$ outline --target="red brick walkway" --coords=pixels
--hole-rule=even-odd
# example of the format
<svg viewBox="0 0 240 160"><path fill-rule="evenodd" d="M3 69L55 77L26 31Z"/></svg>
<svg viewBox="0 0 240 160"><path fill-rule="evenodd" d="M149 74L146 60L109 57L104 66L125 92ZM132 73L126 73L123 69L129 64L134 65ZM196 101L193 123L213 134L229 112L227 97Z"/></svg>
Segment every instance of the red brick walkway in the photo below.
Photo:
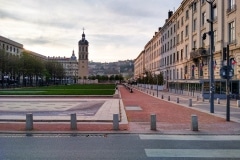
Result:
<svg viewBox="0 0 240 160"><path fill-rule="evenodd" d="M138 106L142 108L142 110L136 110L134 111L130 110L126 110L127 115L129 123L129 130L133 132L145 132L150 130L150 114L156 114L157 120L157 128L159 132L180 133L178 134L185 133L195 133L191 131L191 115L197 115L198 117L199 129L198 133L221 134L240 134L240 124L233 122L226 122L226 120L222 118L215 117L215 116L186 107L185 107L153 97L136 90L132 93L123 87L119 87L121 94L123 100L124 106Z"/></svg>

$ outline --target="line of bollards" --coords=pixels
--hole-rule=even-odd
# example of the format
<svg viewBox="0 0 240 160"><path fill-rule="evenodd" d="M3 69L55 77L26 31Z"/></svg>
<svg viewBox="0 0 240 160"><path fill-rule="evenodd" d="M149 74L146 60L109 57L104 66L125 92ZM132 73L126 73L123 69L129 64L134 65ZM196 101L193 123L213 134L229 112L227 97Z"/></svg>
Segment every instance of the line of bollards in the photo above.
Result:
<svg viewBox="0 0 240 160"><path fill-rule="evenodd" d="M157 129L157 121L156 114L151 114L150 117L150 129L154 131L158 130ZM197 115L191 115L191 130L194 131L198 131L198 119Z"/></svg>
<svg viewBox="0 0 240 160"><path fill-rule="evenodd" d="M33 122L34 122L33 118L33 114L31 113L27 113L26 116L26 125L25 127L27 131L30 131L34 129L34 127ZM70 129L73 130L77 130L77 117L76 113L72 113L71 115L70 113ZM113 114L113 130L119 130L119 114Z"/></svg>
<svg viewBox="0 0 240 160"><path fill-rule="evenodd" d="M33 130L33 114L31 113L27 113L26 116L26 130L29 131ZM194 131L198 131L198 117L196 115L192 115L191 118L191 130ZM74 114L71 114L70 125L71 130L77 130L77 118L76 113L72 113ZM150 129L156 131L157 129L157 121L156 114L151 114L150 121ZM113 114L113 130L119 130L119 114Z"/></svg>
<svg viewBox="0 0 240 160"><path fill-rule="evenodd" d="M189 99L188 102L188 106L191 107L192 107L192 99ZM176 98L176 103L179 103L179 97ZM167 99L169 102L171 98L170 97L169 95ZM164 99L164 95L162 93L161 98L162 99ZM197 99L198 101L198 96ZM239 104L240 106L240 101Z"/></svg>

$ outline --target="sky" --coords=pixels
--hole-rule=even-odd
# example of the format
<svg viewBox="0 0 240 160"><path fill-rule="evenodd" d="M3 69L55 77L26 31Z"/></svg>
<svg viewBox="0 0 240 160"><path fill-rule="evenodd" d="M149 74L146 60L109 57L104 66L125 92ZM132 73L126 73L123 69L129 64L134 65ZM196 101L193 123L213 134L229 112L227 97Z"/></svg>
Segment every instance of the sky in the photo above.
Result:
<svg viewBox="0 0 240 160"><path fill-rule="evenodd" d="M136 58L144 48L145 44L151 39L158 28L164 25L165 19L167 19L169 10L174 11L180 6L182 0L65 0L0 0L0 35L15 41L24 45L25 49L47 56L64 57L70 57L74 49L76 57L78 54L78 42L82 37L83 29L89 44L89 60L96 62L113 62L121 60L132 60Z"/></svg>

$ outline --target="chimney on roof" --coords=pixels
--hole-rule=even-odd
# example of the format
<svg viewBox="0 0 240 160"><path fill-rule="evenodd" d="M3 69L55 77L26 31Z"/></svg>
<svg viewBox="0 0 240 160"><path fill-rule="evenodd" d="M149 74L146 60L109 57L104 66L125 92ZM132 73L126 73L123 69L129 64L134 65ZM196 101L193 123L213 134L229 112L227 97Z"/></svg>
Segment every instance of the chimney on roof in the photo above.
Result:
<svg viewBox="0 0 240 160"><path fill-rule="evenodd" d="M163 28L161 27L159 27L158 30L159 31Z"/></svg>
<svg viewBox="0 0 240 160"><path fill-rule="evenodd" d="M173 15L173 11L170 11L169 9L168 15L168 19Z"/></svg>

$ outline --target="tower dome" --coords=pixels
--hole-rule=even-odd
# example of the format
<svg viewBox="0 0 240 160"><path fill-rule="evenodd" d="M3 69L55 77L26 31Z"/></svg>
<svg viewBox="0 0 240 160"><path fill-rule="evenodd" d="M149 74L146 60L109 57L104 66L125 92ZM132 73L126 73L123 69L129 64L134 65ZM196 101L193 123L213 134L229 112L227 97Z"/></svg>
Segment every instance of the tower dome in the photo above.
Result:
<svg viewBox="0 0 240 160"><path fill-rule="evenodd" d="M88 42L85 38L85 34L83 30L82 38L79 42L78 44L81 45L88 45Z"/></svg>

